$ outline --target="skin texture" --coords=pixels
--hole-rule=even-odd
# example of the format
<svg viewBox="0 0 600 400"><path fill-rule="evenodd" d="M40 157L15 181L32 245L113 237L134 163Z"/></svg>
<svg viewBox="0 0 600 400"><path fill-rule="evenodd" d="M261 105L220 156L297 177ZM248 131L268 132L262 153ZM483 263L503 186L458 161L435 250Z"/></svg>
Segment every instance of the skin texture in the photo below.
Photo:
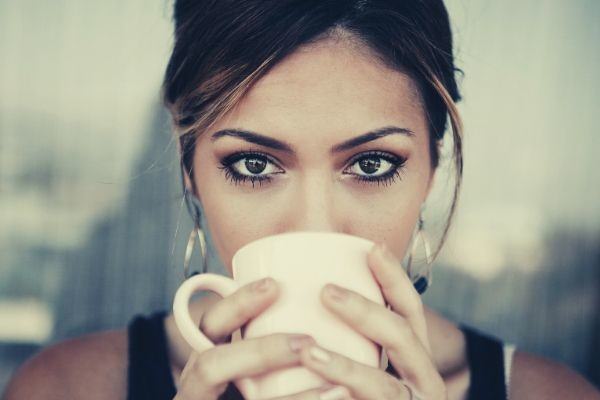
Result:
<svg viewBox="0 0 600 400"><path fill-rule="evenodd" d="M431 168L425 115L412 81L406 76L373 63L373 58L351 47L330 41L297 52L279 64L259 81L237 108L201 136L194 156L195 183L216 249L230 273L233 254L245 244L265 236L296 230L331 231L361 236L376 242L385 242L395 255L402 256L405 252L422 204L426 198L433 176ZM286 171L261 186L247 182L234 186L218 167L223 157L242 150L259 150L278 160L278 164L268 164L261 176ZM352 157L370 150L378 150L406 158L400 177L388 186L359 182L347 172L367 176L358 163L348 164ZM294 156L248 143L238 138L226 137L211 142L211 134L226 127L253 131L287 142L297 152ZM415 136L390 135L333 156L328 152L332 146L371 130L390 125L410 129ZM376 174L383 174L392 167L384 159L370 158L382 163ZM241 173L250 174L241 160L236 166Z"/></svg>
<svg viewBox="0 0 600 400"><path fill-rule="evenodd" d="M369 264L393 310L372 304L349 292L342 307L324 292L321 299L327 307L364 334L385 345L391 363L428 399L465 399L470 377L465 351L464 337L456 325L422 305L399 263L406 250L421 205L427 197L434 175L430 163L424 114L413 85L406 76L377 65L364 50L334 42L328 42L301 50L282 62L257 84L239 106L201 137L194 157L195 182L186 181L186 186L197 188L218 254L231 274L231 257L242 245L264 236L295 230L335 231L365 237L377 243L384 243L390 251L384 258L372 252ZM31 399L125 399L127 344L126 330L84 336L48 347L24 364L15 375L4 396L8 400ZM510 399L599 399L598 392L580 376L563 365L517 350L514 359ZM300 353L300 362L333 383L346 388L354 399L408 399L406 389L382 371L361 369L333 353L333 366L324 368L311 359L309 349L305 347ZM262 186L248 182L237 186L230 183L219 168L221 158L241 150L259 150L277 161L277 165L268 165L264 174L284 171ZM365 175L357 164L349 165L351 157L369 150L379 150L407 158L400 178L388 185L364 184L342 171ZM187 388L190 394L201 379L193 364L198 358L182 340L170 315L165 324L172 372L178 389ZM288 142L297 154L293 156L228 137L212 142L209 134L224 128L246 129ZM226 310L218 295L209 295L191 305L191 313L204 332L218 332ZM328 153L329 147L372 129L390 125L411 129L415 136L389 136L333 156ZM263 305L277 296L273 286L264 296ZM227 365L232 359L218 358L219 366ZM80 367L101 364L103 375L95 368ZM237 162L241 172L248 173L241 162ZM381 169L390 168L382 160Z"/></svg>

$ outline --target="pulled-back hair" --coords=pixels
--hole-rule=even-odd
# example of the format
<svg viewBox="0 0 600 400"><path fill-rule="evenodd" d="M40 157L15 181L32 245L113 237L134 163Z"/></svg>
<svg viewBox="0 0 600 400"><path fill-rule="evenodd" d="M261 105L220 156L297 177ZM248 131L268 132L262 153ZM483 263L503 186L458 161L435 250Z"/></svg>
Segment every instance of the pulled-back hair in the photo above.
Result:
<svg viewBox="0 0 600 400"><path fill-rule="evenodd" d="M196 138L208 129L235 106L250 88L275 65L300 47L332 37L343 37L370 49L379 62L412 78L424 103L427 120L432 168L437 169L441 144L449 117L452 128L456 179L451 206L440 242L434 254L434 259L443 245L455 210L462 178L462 123L455 104L461 99L455 78L455 72L461 71L454 66L452 35L447 11L442 0L176 0L174 9L175 37L174 47L165 74L162 90L163 102L171 113L173 128L179 139L182 173L189 174L193 184L193 157Z"/></svg>

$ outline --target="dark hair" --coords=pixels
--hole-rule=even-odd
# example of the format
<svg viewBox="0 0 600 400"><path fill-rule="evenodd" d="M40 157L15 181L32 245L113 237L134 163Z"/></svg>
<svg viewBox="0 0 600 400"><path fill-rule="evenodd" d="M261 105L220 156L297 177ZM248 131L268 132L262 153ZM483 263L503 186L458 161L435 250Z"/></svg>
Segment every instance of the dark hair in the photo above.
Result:
<svg viewBox="0 0 600 400"><path fill-rule="evenodd" d="M193 177L192 162L196 137L209 128L236 105L249 89L276 64L299 47L332 37L342 37L367 47L380 62L411 77L418 89L424 104L428 123L431 162L434 169L438 167L440 146L446 130L448 115L452 124L456 180L452 202L440 243L433 255L435 259L444 243L455 209L462 178L462 125L455 103L461 99L455 78L455 72L460 70L454 67L451 30L447 11L442 0L176 0L174 9L175 37L174 48L165 73L162 91L163 102L171 113L173 128L179 137L182 171Z"/></svg>

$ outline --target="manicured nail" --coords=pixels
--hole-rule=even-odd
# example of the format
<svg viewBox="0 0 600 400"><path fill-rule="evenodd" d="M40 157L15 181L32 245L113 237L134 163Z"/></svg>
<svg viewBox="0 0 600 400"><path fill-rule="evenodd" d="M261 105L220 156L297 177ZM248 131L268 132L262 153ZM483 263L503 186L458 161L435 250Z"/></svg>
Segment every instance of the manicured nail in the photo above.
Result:
<svg viewBox="0 0 600 400"><path fill-rule="evenodd" d="M312 337L305 335L299 335L297 336L293 336L289 338L289 346L292 351L296 353L300 351L303 348L310 344L314 344L314 341Z"/></svg>
<svg viewBox="0 0 600 400"><path fill-rule="evenodd" d="M313 359L313 360L324 363L328 363L331 359L331 357L327 352L320 348L316 346L312 346L309 350L309 353Z"/></svg>
<svg viewBox="0 0 600 400"><path fill-rule="evenodd" d="M332 284L328 284L326 289L327 293L331 299L337 301L341 301L339 302L346 300L348 297L348 292L344 289L336 285Z"/></svg>
<svg viewBox="0 0 600 400"><path fill-rule="evenodd" d="M265 292L270 288L271 284L271 279L267 277L260 280L254 283L253 282L252 289L255 291L261 292Z"/></svg>
<svg viewBox="0 0 600 400"><path fill-rule="evenodd" d="M320 394L319 400L341 400L350 398L350 394L349 392L345 387L341 386L335 386L335 387L324 392Z"/></svg>

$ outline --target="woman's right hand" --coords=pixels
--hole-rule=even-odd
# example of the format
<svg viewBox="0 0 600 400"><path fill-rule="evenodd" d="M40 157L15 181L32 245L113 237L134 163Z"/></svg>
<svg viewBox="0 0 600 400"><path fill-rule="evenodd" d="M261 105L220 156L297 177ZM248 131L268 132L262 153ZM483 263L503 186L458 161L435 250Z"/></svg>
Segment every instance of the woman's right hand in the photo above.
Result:
<svg viewBox="0 0 600 400"><path fill-rule="evenodd" d="M174 400L215 400L227 389L228 382L284 367L300 364L299 350L306 345L315 343L311 336L280 333L259 337L230 342L232 333L265 310L279 296L279 287L273 278L266 278L241 287L234 293L216 302L202 314L199 328L216 346L200 353L192 352L182 372L177 393ZM287 399L318 399L321 392L333 386L328 385L321 388L308 390L285 398Z"/></svg>

